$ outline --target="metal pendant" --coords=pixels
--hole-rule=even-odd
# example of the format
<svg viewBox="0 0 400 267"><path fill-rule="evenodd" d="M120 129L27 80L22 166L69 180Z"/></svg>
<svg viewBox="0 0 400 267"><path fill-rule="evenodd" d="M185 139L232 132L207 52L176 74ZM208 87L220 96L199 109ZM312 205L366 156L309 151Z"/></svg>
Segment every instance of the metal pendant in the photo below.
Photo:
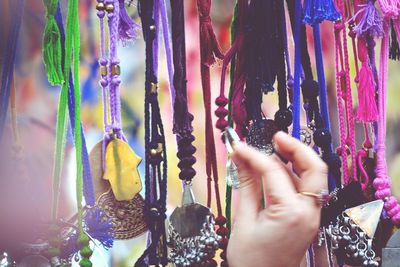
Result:
<svg viewBox="0 0 400 267"><path fill-rule="evenodd" d="M185 184L182 199L182 207L179 207L174 210L169 219L169 224L168 228L169 232L169 245L171 249L171 252L169 256L171 262L175 264L176 267L191 266L207 266L208 262L215 256L215 253L218 248L221 237L217 235L214 229L215 224L213 216L208 208L195 202L191 186L191 184Z"/></svg>
<svg viewBox="0 0 400 267"><path fill-rule="evenodd" d="M144 215L144 207L145 203L141 195L137 194L133 199L126 201L117 201L113 194L113 193L110 189L109 191L100 196L97 201L97 205L104 211L105 215L111 220L113 227L113 235L115 239L128 239L133 238L142 234L147 230L147 226L145 222Z"/></svg>
<svg viewBox="0 0 400 267"><path fill-rule="evenodd" d="M313 133L311 129L307 127L304 126L300 128L300 141L307 146L313 147L314 146L313 139Z"/></svg>
<svg viewBox="0 0 400 267"><path fill-rule="evenodd" d="M271 155L274 151L272 139L273 135L278 131L278 127L276 125L274 120L266 119L262 119L264 120L254 122L249 126L249 130L248 135L246 139L247 143L248 144L262 152L267 155Z"/></svg>
<svg viewBox="0 0 400 267"><path fill-rule="evenodd" d="M238 175L237 168L234 162L228 156L228 159L226 165L226 181L228 185L235 189L239 188L240 183L239 180Z"/></svg>
<svg viewBox="0 0 400 267"><path fill-rule="evenodd" d="M108 144L105 155L105 169L103 174L102 150L103 148L103 141L97 143L90 153L90 162L95 194L97 199L96 205L104 211L106 217L112 221L113 227L113 235L115 239L128 239L133 238L144 233L147 229L144 217L144 201L141 195L138 193L141 189L141 183L137 168L140 158L130 149L129 145L122 141L115 139ZM125 199L120 201L117 199ZM117 192L118 198L115 195Z"/></svg>
<svg viewBox="0 0 400 267"><path fill-rule="evenodd" d="M142 188L140 176L138 170L138 166L142 159L134 152L126 142L118 139L112 139L107 146L105 156L105 169L103 179L108 180L115 197L119 201L126 201L132 199L136 194L140 192Z"/></svg>
<svg viewBox="0 0 400 267"><path fill-rule="evenodd" d="M383 207L383 200L377 200L345 210L342 214L337 217L336 221L328 226L325 232L331 237L331 245L336 254L344 256L345 263L352 266L361 266L376 267L380 265L375 257L375 253L372 247L372 242L380 217Z"/></svg>

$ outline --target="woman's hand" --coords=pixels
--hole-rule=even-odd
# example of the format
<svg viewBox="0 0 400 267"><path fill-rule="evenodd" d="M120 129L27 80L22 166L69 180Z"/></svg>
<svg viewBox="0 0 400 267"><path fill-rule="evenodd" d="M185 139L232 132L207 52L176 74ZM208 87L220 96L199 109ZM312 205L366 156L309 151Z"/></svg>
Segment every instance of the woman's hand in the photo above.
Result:
<svg viewBox="0 0 400 267"><path fill-rule="evenodd" d="M309 192L317 194L327 188L327 166L311 148L306 146L299 141L280 131L273 137L275 142L278 152L292 164L292 169L285 165L275 156L267 156L242 143L237 143L231 156L238 169L240 183L239 192L239 201L233 228L227 252L229 267L298 267L308 247L315 237L319 229L321 207L314 197L300 194L298 192ZM267 199L266 209L262 207L262 185Z"/></svg>

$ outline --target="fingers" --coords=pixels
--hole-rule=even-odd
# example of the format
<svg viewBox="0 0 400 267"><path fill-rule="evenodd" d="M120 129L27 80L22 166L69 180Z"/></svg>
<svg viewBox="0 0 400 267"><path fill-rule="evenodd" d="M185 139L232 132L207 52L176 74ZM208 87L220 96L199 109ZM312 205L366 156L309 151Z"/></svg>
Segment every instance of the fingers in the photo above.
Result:
<svg viewBox="0 0 400 267"><path fill-rule="evenodd" d="M295 171L301 179L298 190L301 191L307 191L317 193L323 189L327 189L327 166L317 154L309 147L305 145L298 140L290 136L283 132L278 132L274 137L274 141L280 154L288 160L292 162L293 167Z"/></svg>
<svg viewBox="0 0 400 267"><path fill-rule="evenodd" d="M287 172L283 164L279 160L274 157L268 156L242 143L240 143L234 146L234 152L232 155L232 160L237 164L240 181L240 202L239 206L248 209L251 205L254 209L254 201L261 199L261 195L260 178L263 177L264 188L272 204L273 203L283 203L294 199L296 192L294 185L291 178ZM260 202L259 200L257 204L258 211L261 209Z"/></svg>

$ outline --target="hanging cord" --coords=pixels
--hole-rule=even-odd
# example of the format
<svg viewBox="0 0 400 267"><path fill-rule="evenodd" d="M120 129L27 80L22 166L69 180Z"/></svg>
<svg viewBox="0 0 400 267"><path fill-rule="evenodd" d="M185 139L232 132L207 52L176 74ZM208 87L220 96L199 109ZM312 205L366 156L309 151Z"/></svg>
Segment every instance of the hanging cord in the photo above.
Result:
<svg viewBox="0 0 400 267"><path fill-rule="evenodd" d="M350 80L349 71L349 63L347 45L347 38L345 26L343 21L345 17L345 10L346 8L342 0L338 5L338 7L341 11L343 19L335 23L335 51L336 57L337 95L339 119L341 146L339 150L342 157L343 173L343 180L346 185L349 183L349 178L347 156L347 152L349 152L351 157L351 175L356 182L357 180L357 169L355 136L354 121ZM346 112L346 118L344 115L342 101L344 101L344 105ZM346 134L345 119L347 123L347 132Z"/></svg>
<svg viewBox="0 0 400 267"><path fill-rule="evenodd" d="M103 220L103 211L97 207L95 207L95 196L93 184L93 179L91 173L88 153L87 150L86 142L83 130L82 123L80 122L81 127L82 153L83 175L83 194L86 206L90 208L86 210L84 219L87 232L94 239L98 240L106 249L111 248L113 244L112 232L112 226L110 220ZM68 96L68 109L70 122L72 130L75 131L75 98L74 93L75 89L74 82L70 69L69 79ZM58 4L57 11L55 17L60 33L62 48L62 63L64 64L65 51L64 47L65 41L65 32L60 4ZM71 246L76 248L75 252L80 249L75 244L71 244Z"/></svg>
<svg viewBox="0 0 400 267"><path fill-rule="evenodd" d="M391 193L391 183L390 178L387 173L387 167L385 147L386 135L386 119L387 110L386 105L387 97L386 92L387 94L388 55L389 51L389 22L386 18L384 22L384 32L385 34L382 40L380 55L380 62L379 81L380 79L378 98L379 115L378 122L378 134L376 142L377 154L377 162L375 171L376 173L376 177L373 182L373 185L376 190L375 197L385 201L384 207L386 211L387 216L392 220L393 224L398 225L400 224L400 205L395 197Z"/></svg>
<svg viewBox="0 0 400 267"><path fill-rule="evenodd" d="M277 75L277 80L278 84L277 88L279 99L279 110L275 113L274 118L275 122L278 126L279 130L283 131L288 132L288 128L292 123L292 112L288 105L288 83L292 81L291 74L290 65L290 61L287 46L287 37L285 12L284 3L283 1L275 1L274 4L277 17L276 16L277 42L277 53L279 57L278 61L279 67ZM288 74L286 74L286 70L288 70ZM287 81L288 77L291 80Z"/></svg>
<svg viewBox="0 0 400 267"><path fill-rule="evenodd" d="M164 46L166 57L168 73L169 83L170 93L172 108L173 110L173 107L175 99L175 90L173 82L173 74L174 76L173 63L172 52L171 43L171 39L170 35L168 18L167 9L165 0L159 0L160 2L160 9L162 30L164 43Z"/></svg>
<svg viewBox="0 0 400 267"><path fill-rule="evenodd" d="M345 69L344 73L345 77L344 76L345 84L345 91L346 95L345 100L346 111L347 123L347 138L346 142L350 148L352 163L352 175L354 180L357 180L356 154L355 132L354 119L353 111L352 96L350 80L349 55L348 57L347 37L346 30L347 28L343 27L342 32L342 45L344 56L344 65ZM343 2L343 0L340 1Z"/></svg>
<svg viewBox="0 0 400 267"><path fill-rule="evenodd" d="M344 26L342 22L337 22L334 27L335 39L335 59L336 81L337 102L338 108L339 125L340 133L340 152L342 159L342 165L343 169L342 178L345 185L349 184L350 180L349 181L348 165L346 149L346 139L344 109L342 101L343 99L342 82L343 84L343 73L341 70L341 66L342 66L340 58L340 52L339 52L341 44L340 37L340 32Z"/></svg>
<svg viewBox="0 0 400 267"><path fill-rule="evenodd" d="M200 36L201 74L204 106L205 110L205 126L206 162L207 186L207 207L211 207L212 194L211 193L211 183L214 182L214 191L216 200L217 212L216 223L219 227L216 232L223 238L219 243L222 250L221 257L223 262L220 264L227 265L226 256L226 250L228 243L228 238L227 238L229 230L224 226L227 221L223 214L218 182L219 180L218 173L218 169L213 128L211 108L211 96L210 73L210 68L216 61L216 57L223 60L223 55L220 48L213 30L210 16L211 0L197 0L197 4L199 17Z"/></svg>
<svg viewBox="0 0 400 267"><path fill-rule="evenodd" d="M293 96L293 112L292 121L293 128L292 133L293 137L300 139L300 90L301 66L302 59L301 36L301 16L302 10L301 1L288 0L287 3L289 8L289 12L293 12L294 14L294 20L292 20L292 26L294 38L295 47L294 66L294 73Z"/></svg>
<svg viewBox="0 0 400 267"><path fill-rule="evenodd" d="M341 184L341 174L340 169L342 165L340 158L336 153L333 153L332 145L331 130L328 109L328 102L326 88L326 86L321 41L320 32L320 25L316 23L313 27L315 53L319 90L319 101L320 113L317 107L314 108L317 117L322 119L321 126L316 123L317 129L314 133L315 137L314 138L316 144L321 148L323 160L327 163L329 172L328 179L328 186L330 191L332 191ZM319 122L319 119L315 120Z"/></svg>
<svg viewBox="0 0 400 267"><path fill-rule="evenodd" d="M214 114L219 118L217 119L216 126L222 133L228 125L228 121L224 118L228 115L228 111L225 107L229 102L225 95L225 83L226 71L229 64L236 55L234 80L232 87L232 93L231 104L232 110L231 115L235 125L235 129L239 136L243 139L243 129L246 123L247 118L246 109L244 103L244 86L246 78L244 74L244 66L242 49L244 44L244 40L245 22L247 14L248 4L248 0L238 0L236 8L237 16L237 27L234 41L230 49L226 53L223 60L221 75L220 93L215 102L218 107Z"/></svg>
<svg viewBox="0 0 400 267"><path fill-rule="evenodd" d="M65 81L69 81L70 75L70 67L72 59L73 61L73 78L75 82L74 90L75 106L75 127L74 132L76 153L77 171L76 191L78 211L78 228L79 234L77 242L80 253L82 258L79 263L81 267L92 266L90 258L93 252L89 246L89 236L85 233L83 225L83 208L82 204L83 198L83 175L82 152L81 120L80 111L80 100L79 73L80 40L79 25L79 21L78 17L79 11L78 0L72 0L68 2L68 9L66 27L65 52L64 67L64 73ZM67 92L69 83L65 82L63 85L62 91Z"/></svg>
<svg viewBox="0 0 400 267"><path fill-rule="evenodd" d="M168 265L165 225L166 213L167 169L167 162L164 130L161 118L158 100L158 91L157 78L155 74L154 57L155 56L154 45L155 39L158 31L154 17L154 12L159 12L155 9L153 0L140 0L138 4L139 12L142 23L143 34L146 45L146 61L145 104L145 160L146 164L145 197L145 218L150 231L148 246L140 258L136 261L135 266L161 265L164 266Z"/></svg>
<svg viewBox="0 0 400 267"><path fill-rule="evenodd" d="M369 123L377 121L378 113L376 102L376 92L378 81L374 72L376 71L375 62L375 53L370 42L374 42L373 38L382 37L383 33L382 19L378 13L372 1L368 1L367 4L361 5L361 1L354 1L353 5L355 14L349 21L349 35L352 39L353 55L354 56L356 76L355 81L358 86L358 104L357 119L363 123L364 133L365 138L363 144L363 148L357 152L357 163L360 174L360 181L362 189L367 190L369 183L369 176L367 171L364 167L364 163L369 156L369 150L373 148L369 136L368 127ZM357 58L361 61L361 69L359 69ZM357 45L355 40L357 36Z"/></svg>
<svg viewBox="0 0 400 267"><path fill-rule="evenodd" d="M0 100L0 141L2 138L8 109L11 87L13 77L16 51L18 46L18 41L25 3L25 0L15 0L10 2L10 14L15 14L11 18L10 26L10 30L8 33L6 48L3 52L2 71L1 75Z"/></svg>
<svg viewBox="0 0 400 267"><path fill-rule="evenodd" d="M232 220L232 213L231 215L232 209L232 186L229 185L229 183L226 183L225 205L225 215L227 220L228 238L229 238L231 232ZM235 69L236 61L236 57L233 57L231 61L230 68L230 83L229 94L228 99L229 97L228 110L228 122L230 127L234 128L233 122L232 115L232 101L230 101L232 98L233 85ZM237 17L238 13L237 4L235 4L234 12L230 28L231 40L231 46L234 42L236 37L237 25ZM230 170L227 168L226 172L228 173ZM226 160L230 160L229 158Z"/></svg>

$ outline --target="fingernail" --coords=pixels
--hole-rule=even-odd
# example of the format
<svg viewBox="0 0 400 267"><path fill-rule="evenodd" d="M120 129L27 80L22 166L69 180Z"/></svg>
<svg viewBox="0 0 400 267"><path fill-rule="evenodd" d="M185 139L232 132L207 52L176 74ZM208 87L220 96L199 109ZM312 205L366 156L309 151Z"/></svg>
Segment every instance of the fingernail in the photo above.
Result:
<svg viewBox="0 0 400 267"><path fill-rule="evenodd" d="M227 148L227 150L229 154L233 153L235 146L236 146L241 143L240 139L236 132L233 128L229 127L227 127L223 133L224 137L223 140Z"/></svg>

